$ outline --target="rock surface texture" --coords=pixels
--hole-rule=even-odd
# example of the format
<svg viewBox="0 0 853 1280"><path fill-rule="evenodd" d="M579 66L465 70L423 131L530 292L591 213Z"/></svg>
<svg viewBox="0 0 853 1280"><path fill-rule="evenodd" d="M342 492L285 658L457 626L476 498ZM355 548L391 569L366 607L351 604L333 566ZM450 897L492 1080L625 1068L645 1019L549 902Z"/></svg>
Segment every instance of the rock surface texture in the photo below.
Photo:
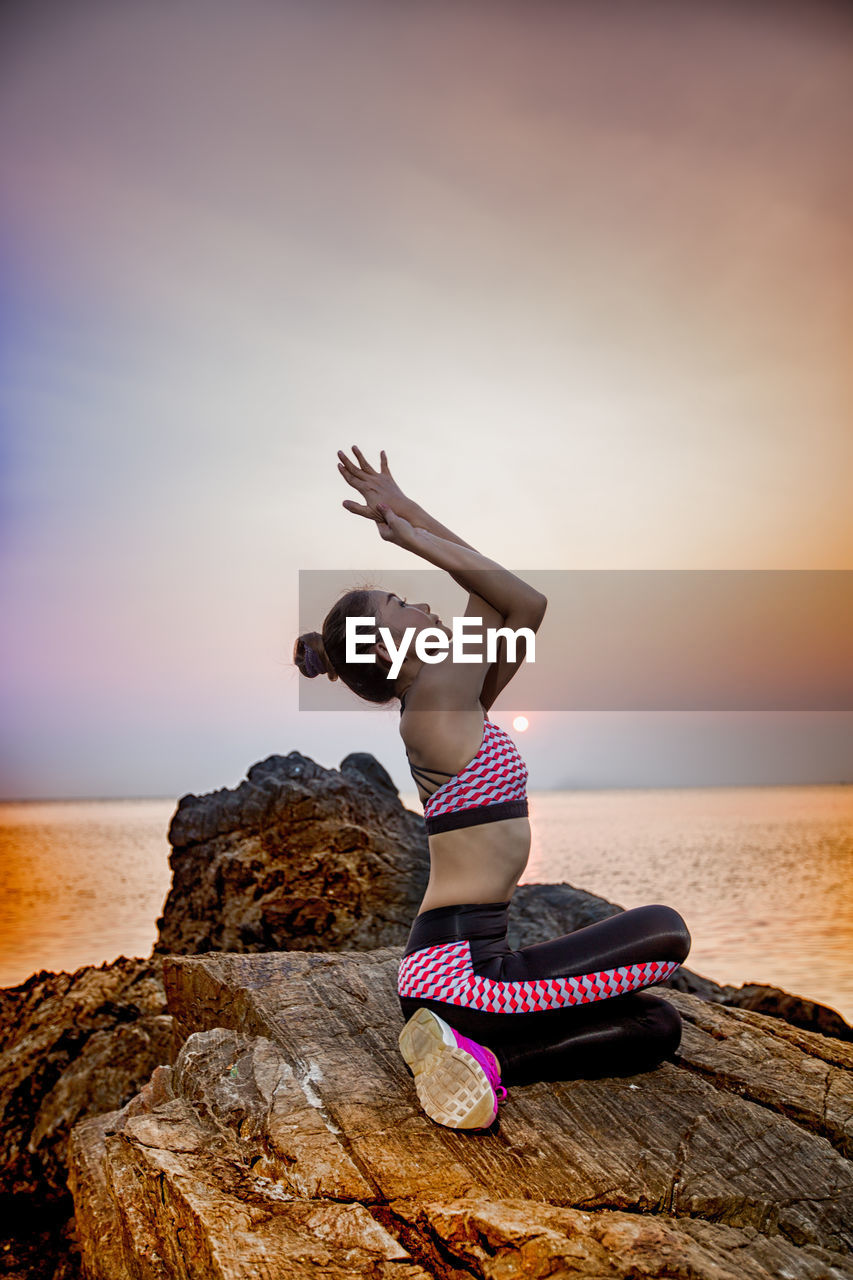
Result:
<svg viewBox="0 0 853 1280"><path fill-rule="evenodd" d="M490 1131L464 1134L435 1125L423 1114L395 1040L402 1024L395 993L399 948L356 954L214 955L165 959L164 981L175 1033L173 1062L157 1068L140 1094L118 1111L82 1120L71 1133L69 1179L87 1274L99 1280L123 1277L454 1277L674 1277L703 1280L853 1277L853 1071L851 1046L750 1011L723 1008L678 991L663 992L682 1012L684 1033L678 1057L643 1075L513 1087Z"/></svg>

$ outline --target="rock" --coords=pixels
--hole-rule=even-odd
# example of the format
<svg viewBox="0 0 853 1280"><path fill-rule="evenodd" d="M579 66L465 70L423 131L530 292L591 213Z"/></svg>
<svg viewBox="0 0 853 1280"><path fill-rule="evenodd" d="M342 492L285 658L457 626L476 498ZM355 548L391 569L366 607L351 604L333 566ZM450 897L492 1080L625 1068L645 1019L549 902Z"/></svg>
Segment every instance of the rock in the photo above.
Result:
<svg viewBox="0 0 853 1280"><path fill-rule="evenodd" d="M100 1280L127 1276L389 1276L420 1277L681 1276L702 1280L853 1277L853 1170L849 1158L853 1104L853 1048L758 1013L710 1005L684 992L662 991L686 1020L683 1041L676 1058L642 1075L513 1087L490 1131L461 1133L434 1124L423 1114L395 1040L402 1024L395 992L397 947L327 956L315 952L166 958L163 966L168 1005L184 1043L173 1065L158 1068L139 1095L112 1114L83 1120L71 1132L69 1177L87 1274Z"/></svg>
<svg viewBox="0 0 853 1280"><path fill-rule="evenodd" d="M676 1219L606 1210L593 1212L515 1199L488 1201L464 1198L415 1206L396 1201L391 1208L400 1221L416 1233L439 1267L432 1274L484 1277L588 1277L593 1280L638 1280L665 1277L716 1280L778 1280L785 1276L801 1280L825 1280L850 1274L839 1257L821 1249L792 1247L782 1237L769 1238L750 1228L737 1229L690 1218Z"/></svg>
<svg viewBox="0 0 853 1280"><path fill-rule="evenodd" d="M110 1110L136 1094L157 1063L167 1061L172 1037L172 1018L167 1014L162 979L162 962L122 957L108 965L83 967L72 974L41 971L19 986L2 991L3 1017L0 1045L0 1145L5 1196L46 1195L48 1199L66 1195L64 1149L71 1125L83 1116Z"/></svg>
<svg viewBox="0 0 853 1280"><path fill-rule="evenodd" d="M804 1029L813 1030L823 1035L837 1037L846 1041L853 1041L853 1028L833 1009L803 997L791 994L774 987L765 985L745 984L738 988L724 987L721 1003L759 1012L783 1019L793 1025Z"/></svg>
<svg viewBox="0 0 853 1280"><path fill-rule="evenodd" d="M357 752L343 760L340 771L325 769L296 751L286 756L272 756L248 770L247 779L234 790L223 789L206 796L183 796L170 825L172 884L159 925L154 954L196 954L212 950L243 951L367 948L403 942L422 898L428 878L428 850L422 816L403 808L390 776L372 755Z"/></svg>
<svg viewBox="0 0 853 1280"><path fill-rule="evenodd" d="M172 1019L167 1013L162 981L162 963L122 956L109 965L83 967L72 973L39 971L17 987L0 990L0 1204L4 1223L0 1240L4 1270L14 1258L31 1280L42 1275L61 1280L60 1257L75 1276L69 1253L76 1245L68 1219L74 1208L66 1185L68 1133L77 1120L119 1107L139 1091L157 1064L169 1060L172 1040Z"/></svg>
<svg viewBox="0 0 853 1280"><path fill-rule="evenodd" d="M724 1009L672 991L669 996L682 1014L683 1028L680 1056L683 1064L712 1082L778 1111L823 1136L843 1155L853 1159L853 1046L779 1022L769 1023L765 1015L742 1009ZM772 1027L772 1038L768 1036L768 1026Z"/></svg>
<svg viewBox="0 0 853 1280"><path fill-rule="evenodd" d="M311 1084L297 1074L272 1042L219 1028L188 1038L173 1067L159 1067L148 1088L122 1110L86 1121L75 1129L69 1177L89 1275L106 1280L140 1273L166 1277L185 1275L314 1277L320 1267L324 1276L401 1276L405 1280L425 1280L426 1274L361 1202L372 1198L372 1190L320 1117Z"/></svg>

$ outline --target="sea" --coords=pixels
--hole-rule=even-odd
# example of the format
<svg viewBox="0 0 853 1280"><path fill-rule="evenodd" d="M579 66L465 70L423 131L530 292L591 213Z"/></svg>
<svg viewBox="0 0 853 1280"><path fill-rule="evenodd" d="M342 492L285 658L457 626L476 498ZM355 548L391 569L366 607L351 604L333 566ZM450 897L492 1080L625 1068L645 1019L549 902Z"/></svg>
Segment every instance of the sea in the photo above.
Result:
<svg viewBox="0 0 853 1280"><path fill-rule="evenodd" d="M833 1007L853 1024L853 785L530 791L531 856L521 883L566 882L625 908L664 902L679 911L690 929L693 944L685 967L723 984L765 983ZM14 987L38 970L67 971L151 952L171 879L167 831L178 801L168 798L0 802L0 987ZM405 807L423 812L415 792L400 792Z"/></svg>

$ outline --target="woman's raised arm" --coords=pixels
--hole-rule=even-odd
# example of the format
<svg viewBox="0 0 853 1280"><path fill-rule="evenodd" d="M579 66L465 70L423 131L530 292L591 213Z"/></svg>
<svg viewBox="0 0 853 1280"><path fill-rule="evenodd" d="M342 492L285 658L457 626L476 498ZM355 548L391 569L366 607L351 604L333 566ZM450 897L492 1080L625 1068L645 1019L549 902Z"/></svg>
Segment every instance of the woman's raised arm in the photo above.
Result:
<svg viewBox="0 0 853 1280"><path fill-rule="evenodd" d="M380 517L378 528L381 538L402 547L448 573L464 589L480 596L507 620L524 618L540 623L547 607L547 598L512 572L468 546L449 541L423 528L418 528L383 502L378 502Z"/></svg>

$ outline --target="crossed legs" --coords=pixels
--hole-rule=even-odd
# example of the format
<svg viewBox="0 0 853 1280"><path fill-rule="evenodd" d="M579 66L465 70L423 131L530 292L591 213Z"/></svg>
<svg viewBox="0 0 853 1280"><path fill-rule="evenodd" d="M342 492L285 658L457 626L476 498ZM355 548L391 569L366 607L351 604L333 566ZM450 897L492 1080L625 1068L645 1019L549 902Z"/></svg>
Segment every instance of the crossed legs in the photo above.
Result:
<svg viewBox="0 0 853 1280"><path fill-rule="evenodd" d="M674 1006L645 990L635 990L557 1009L523 1013L496 1013L439 1000L399 997L406 1020L421 1006L430 1009L461 1034L489 1048L497 1057L503 1082L508 1085L607 1075L630 1075L651 1069L676 1052L681 1036L681 1018ZM664 905L633 908L553 940L512 951L496 923L495 904L484 904L482 928L477 925L477 913L466 907L469 923L466 929L476 975L498 982L531 982L615 970L649 961L682 962L690 949L690 935L679 913ZM458 909L448 908L448 919ZM433 918L432 931L441 923Z"/></svg>

